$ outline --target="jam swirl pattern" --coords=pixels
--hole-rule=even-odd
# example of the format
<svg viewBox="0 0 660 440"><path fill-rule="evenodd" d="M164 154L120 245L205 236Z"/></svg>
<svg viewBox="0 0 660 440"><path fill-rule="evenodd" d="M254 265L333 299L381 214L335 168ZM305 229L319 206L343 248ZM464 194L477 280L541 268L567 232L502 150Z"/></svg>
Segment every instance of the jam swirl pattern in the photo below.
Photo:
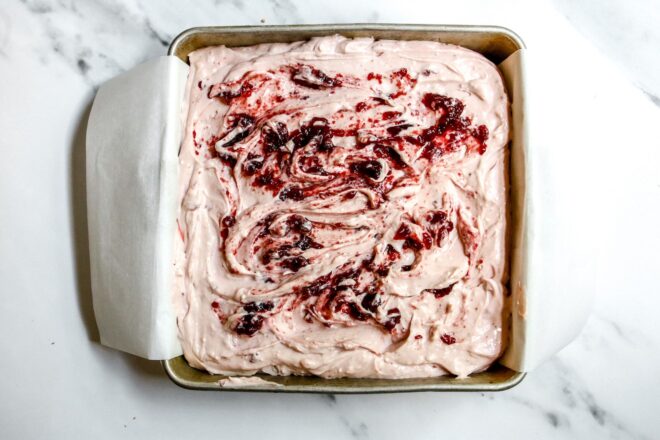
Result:
<svg viewBox="0 0 660 440"><path fill-rule="evenodd" d="M177 288L182 291L181 338L200 325L192 320L192 315L212 316L218 352L223 346L232 357L210 352L199 339L182 344L189 361L213 371L268 372L275 374L310 373L326 376L391 376L390 367L374 370L377 357L409 343L431 354L426 361L397 367L406 376L468 373L484 365L484 357L478 354L464 367L438 360L463 342L468 351L475 331L464 324L494 331L497 335L477 335L491 345L485 358L492 359L500 351L499 319L482 323L469 307L489 316L501 313L503 289L503 144L506 140L506 99L495 68L472 52L450 46L427 44L468 58L484 71L475 68L474 90L444 85L447 72L460 67L438 61L412 62L404 56L392 56L376 70L346 68L346 48L361 41L330 37L299 46L235 50L215 48L191 54L190 106L182 152L181 247L177 264ZM378 57L371 41L368 50L360 46L359 65ZM342 367L303 364L328 358L334 352ZM367 351L369 369L351 367ZM469 105L478 95L483 104L473 113ZM332 52L312 61L310 55L328 50ZM265 356L257 354L265 346L276 347ZM494 87L502 96L494 95L486 86ZM484 262L495 252L495 262ZM414 55L418 46L408 43ZM502 188L484 187L495 182Z"/></svg>

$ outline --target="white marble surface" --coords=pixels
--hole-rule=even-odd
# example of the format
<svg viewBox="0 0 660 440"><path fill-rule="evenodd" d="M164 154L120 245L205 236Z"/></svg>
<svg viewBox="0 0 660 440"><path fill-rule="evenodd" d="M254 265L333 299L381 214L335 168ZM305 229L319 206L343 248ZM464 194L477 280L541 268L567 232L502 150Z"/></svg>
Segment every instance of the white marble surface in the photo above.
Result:
<svg viewBox="0 0 660 440"><path fill-rule="evenodd" d="M660 368L660 232L660 112L659 5L657 1L526 2L522 1L401 2L336 0L329 2L279 0L267 1L203 1L185 6L180 2L3 0L0 10L0 196L0 349L0 438L257 438L438 438L660 438ZM534 150L548 162L543 174L561 204L546 224L557 238L548 244L549 260L538 264L552 275L553 285L580 295L595 294L594 312L579 338L510 391L494 394L429 393L362 396L330 396L192 392L177 388L165 377L159 365L108 350L95 343L96 332L90 305L84 201L84 122L96 87L103 81L151 57L165 53L169 41L181 30L196 25L270 23L379 22L490 24L506 25L521 35L534 55L530 67L536 101Z"/></svg>

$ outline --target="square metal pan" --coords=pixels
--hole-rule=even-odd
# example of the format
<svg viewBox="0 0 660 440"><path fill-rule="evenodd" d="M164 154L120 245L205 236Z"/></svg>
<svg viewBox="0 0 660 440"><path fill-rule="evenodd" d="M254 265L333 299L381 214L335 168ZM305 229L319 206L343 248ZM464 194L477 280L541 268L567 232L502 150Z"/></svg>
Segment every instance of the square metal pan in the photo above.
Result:
<svg viewBox="0 0 660 440"><path fill-rule="evenodd" d="M428 40L459 45L480 53L497 65L516 51L525 47L521 39L513 32L505 28L493 26L431 25L365 24L339 24L333 25L242 26L232 27L200 27L188 29L177 36L171 43L168 54L179 58L187 63L189 53L200 48L219 45L232 46L247 46L265 43L302 41L313 37L337 34L352 38L369 37L380 39L409 40ZM499 391L509 389L522 381L526 373L514 371L498 363L493 364L486 372L474 374L465 379L459 379L449 376L415 379L326 379L310 376L280 376L259 375L269 382L279 384L275 387L267 384L247 387L243 386L219 385L218 381L227 376L215 375L192 368L182 356L162 361L165 371L173 382L184 388L200 390L290 392L325 393L368 393L430 391ZM513 231L522 226L515 224L515 219L520 217L512 213ZM516 164L512 155L511 167L522 168L522 164ZM515 132L512 121L511 133Z"/></svg>

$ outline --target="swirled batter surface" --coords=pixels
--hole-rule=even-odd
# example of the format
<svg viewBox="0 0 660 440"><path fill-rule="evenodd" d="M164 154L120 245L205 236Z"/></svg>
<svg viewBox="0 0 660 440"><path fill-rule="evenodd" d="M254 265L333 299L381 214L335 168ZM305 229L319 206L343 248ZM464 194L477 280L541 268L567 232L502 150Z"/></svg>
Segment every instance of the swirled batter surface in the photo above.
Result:
<svg viewBox="0 0 660 440"><path fill-rule="evenodd" d="M324 377L406 378L454 374L462 377L487 368L502 352L506 265L505 241L508 104L501 77L495 66L479 54L460 47L431 42L378 41L331 36L290 44L271 44L242 48L210 47L191 53L184 138L180 154L181 195L175 267L175 289L180 337L186 359L193 366L215 373L250 375L260 371L275 375L312 374Z"/></svg>

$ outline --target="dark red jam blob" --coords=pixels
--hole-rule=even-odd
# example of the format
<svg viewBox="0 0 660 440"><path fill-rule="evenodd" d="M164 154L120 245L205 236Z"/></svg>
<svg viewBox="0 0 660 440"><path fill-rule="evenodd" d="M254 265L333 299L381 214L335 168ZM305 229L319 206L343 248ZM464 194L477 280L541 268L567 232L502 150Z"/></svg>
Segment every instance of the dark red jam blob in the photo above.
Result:
<svg viewBox="0 0 660 440"><path fill-rule="evenodd" d="M374 80L380 83L382 82L382 76L383 75L372 72L369 72L367 76L367 80Z"/></svg>
<svg viewBox="0 0 660 440"><path fill-rule="evenodd" d="M231 228L235 223L235 219L233 216L229 215L222 218L220 222L221 227L220 234L223 239L227 239L227 238L229 234L229 228Z"/></svg>
<svg viewBox="0 0 660 440"><path fill-rule="evenodd" d="M356 197L357 193L356 191L349 191L343 195L342 200L350 200Z"/></svg>
<svg viewBox="0 0 660 440"><path fill-rule="evenodd" d="M338 306L339 310L347 314L357 321L366 321L369 317L359 309L358 305L352 302L346 302L342 303L340 302Z"/></svg>
<svg viewBox="0 0 660 440"><path fill-rule="evenodd" d="M285 124L281 122L271 122L263 126L262 133L262 137L264 144L264 148L266 152L273 152L282 151L289 139L289 133Z"/></svg>
<svg viewBox="0 0 660 440"><path fill-rule="evenodd" d="M242 171L243 175L247 176L251 176L257 173L263 167L264 163L264 159L262 156L254 155L251 152L248 156L247 160L243 163L242 167Z"/></svg>
<svg viewBox="0 0 660 440"><path fill-rule="evenodd" d="M382 171L382 166L380 162L373 160L369 160L367 161L357 162L350 165L350 168L352 172L362 176L367 177L374 180L378 179Z"/></svg>
<svg viewBox="0 0 660 440"><path fill-rule="evenodd" d="M291 78L293 82L301 86L319 90L341 86L341 81L337 78L330 77L320 70L308 65L300 65L293 69Z"/></svg>
<svg viewBox="0 0 660 440"><path fill-rule="evenodd" d="M411 235L411 231L407 224L403 223L402 223L395 234L393 238L396 240L401 240L407 238Z"/></svg>
<svg viewBox="0 0 660 440"><path fill-rule="evenodd" d="M234 226L236 222L236 220L234 216L229 215L222 218L222 225L229 228L230 227Z"/></svg>
<svg viewBox="0 0 660 440"><path fill-rule="evenodd" d="M250 82L246 81L244 82L235 82L215 84L210 88L207 96L211 99L217 98L225 104L230 104L233 99L240 97L248 97L252 92L253 86Z"/></svg>
<svg viewBox="0 0 660 440"><path fill-rule="evenodd" d="M279 260L283 258L288 257L293 246L289 245L284 245L274 249L269 249L263 254L261 259L263 264L268 264L274 260Z"/></svg>
<svg viewBox="0 0 660 440"><path fill-rule="evenodd" d="M327 119L323 118L315 117L305 124L301 126L297 132L292 138L293 142L296 147L304 147L314 142L317 150L324 152L332 150L334 146L332 142L332 135Z"/></svg>
<svg viewBox="0 0 660 440"><path fill-rule="evenodd" d="M375 271L376 274L381 277L386 277L388 276L390 271L389 267L385 266L379 266Z"/></svg>
<svg viewBox="0 0 660 440"><path fill-rule="evenodd" d="M311 248L316 249L320 249L324 247L320 244L311 239L310 237L306 235L302 235L301 238L293 245L303 251L307 250Z"/></svg>
<svg viewBox="0 0 660 440"><path fill-rule="evenodd" d="M243 308L245 311L252 314L255 313L270 311L274 308L273 302L269 301L265 301L263 302L250 302L244 305Z"/></svg>
<svg viewBox="0 0 660 440"><path fill-rule="evenodd" d="M299 232L310 232L313 228L313 223L303 216L295 214L290 216L287 220L287 224L292 231Z"/></svg>
<svg viewBox="0 0 660 440"><path fill-rule="evenodd" d="M280 179L274 176L274 172L271 170L266 170L256 178L253 184L257 186L264 187L270 190L277 190L282 187L283 183Z"/></svg>
<svg viewBox="0 0 660 440"><path fill-rule="evenodd" d="M425 232L424 231L422 238L422 243L425 249L429 249L432 247L433 241L431 235Z"/></svg>
<svg viewBox="0 0 660 440"><path fill-rule="evenodd" d="M454 120L460 117L460 116L464 110L464 104L458 99L442 95L430 93L426 93L423 97L422 102L426 107L434 111L442 110L447 118Z"/></svg>
<svg viewBox="0 0 660 440"><path fill-rule="evenodd" d="M377 312L378 308L381 304L381 300L378 294L374 293L367 293L363 298L361 302L362 307L366 310L370 312L375 314Z"/></svg>
<svg viewBox="0 0 660 440"><path fill-rule="evenodd" d="M394 126L389 127L386 129L389 135L391 136L395 136L399 134L400 132L412 127L412 124L404 123L406 124L401 124Z"/></svg>
<svg viewBox="0 0 660 440"><path fill-rule="evenodd" d="M439 227L436 233L436 242L438 246L441 246L442 241L445 239L454 228L453 222L451 221L446 221Z"/></svg>
<svg viewBox="0 0 660 440"><path fill-rule="evenodd" d="M242 335L251 336L253 335L262 328L264 318L260 315L249 313L242 316L238 321L234 329L237 334Z"/></svg>
<svg viewBox="0 0 660 440"><path fill-rule="evenodd" d="M374 153L380 158L389 159L389 160L393 169L402 169L408 166L403 160L401 156L397 150L390 146L380 144L376 144L373 148Z"/></svg>
<svg viewBox="0 0 660 440"><path fill-rule="evenodd" d="M455 343L456 341L455 337L451 335L447 334L443 334L440 338L443 343L447 345L451 345Z"/></svg>
<svg viewBox="0 0 660 440"><path fill-rule="evenodd" d="M358 277L360 273L359 269L353 269L337 274L334 279L334 285L338 285L344 283L345 281L352 280L356 280Z"/></svg>
<svg viewBox="0 0 660 440"><path fill-rule="evenodd" d="M393 81L397 88L397 92L391 94L389 98L393 99L406 94L406 89L414 85L417 80L412 78L407 69L403 68L399 70L391 73L390 76L391 80Z"/></svg>
<svg viewBox="0 0 660 440"><path fill-rule="evenodd" d="M447 220L447 216L446 212L442 211L433 211L428 213L426 217L426 218L429 223L436 224L443 223Z"/></svg>
<svg viewBox="0 0 660 440"><path fill-rule="evenodd" d="M392 72L390 76L393 78L406 78L410 77L406 68L402 68L398 70L393 72Z"/></svg>
<svg viewBox="0 0 660 440"><path fill-rule="evenodd" d="M401 112L395 111L387 111L382 114L382 119L385 120L390 120L398 117L401 116Z"/></svg>
<svg viewBox="0 0 660 440"><path fill-rule="evenodd" d="M238 114L234 115L233 122L231 126L231 130L221 139L230 138L221 145L222 148L227 148L245 139L254 129L255 120L252 116L245 114Z"/></svg>
<svg viewBox="0 0 660 440"><path fill-rule="evenodd" d="M444 288L438 289L425 289L425 291L430 293L432 294L438 299L448 295L452 290L455 284L455 283Z"/></svg>
<svg viewBox="0 0 660 440"><path fill-rule="evenodd" d="M386 250L387 256L389 261L395 261L399 259L400 258L400 254L394 247L389 244L388 244L386 248Z"/></svg>
<svg viewBox="0 0 660 440"><path fill-rule="evenodd" d="M237 161L236 158L228 154L224 153L218 154L216 153L218 158L226 165L232 168L236 165Z"/></svg>
<svg viewBox="0 0 660 440"><path fill-rule="evenodd" d="M272 224L276 218L277 216L276 214L272 213L270 214L269 214L263 219L257 223L261 226L263 226L264 230L265 233L268 234L270 233L269 229ZM262 236L265 235L265 234L262 234Z"/></svg>
<svg viewBox="0 0 660 440"><path fill-rule="evenodd" d="M478 154L483 155L487 148L486 142L489 136L489 132L488 128L484 125L480 125L474 129L473 129L472 133L473 137L479 142Z"/></svg>
<svg viewBox="0 0 660 440"><path fill-rule="evenodd" d="M279 195L280 200L284 201L288 200L299 201L303 200L305 197L302 189L298 187L294 186L284 188Z"/></svg>
<svg viewBox="0 0 660 440"><path fill-rule="evenodd" d="M282 261L281 264L282 267L292 271L293 272L298 272L302 268L309 264L309 260L301 256L297 256L289 258Z"/></svg>
<svg viewBox="0 0 660 440"><path fill-rule="evenodd" d="M405 239L402 248L405 249L411 249L415 251L420 251L424 246L417 238L417 237L413 235Z"/></svg>
<svg viewBox="0 0 660 440"><path fill-rule="evenodd" d="M330 273L318 278L313 282L306 286L301 289L301 293L305 296L316 296L320 295L323 291L329 287L329 283L331 279Z"/></svg>
<svg viewBox="0 0 660 440"><path fill-rule="evenodd" d="M480 125L473 129L472 134L479 142L484 143L487 141L489 135L489 131L487 127L484 125Z"/></svg>
<svg viewBox="0 0 660 440"><path fill-rule="evenodd" d="M401 319L401 317L400 312L398 308L393 308L389 310L388 311L388 318L383 324L383 325L386 329L391 331L392 330L400 323Z"/></svg>

